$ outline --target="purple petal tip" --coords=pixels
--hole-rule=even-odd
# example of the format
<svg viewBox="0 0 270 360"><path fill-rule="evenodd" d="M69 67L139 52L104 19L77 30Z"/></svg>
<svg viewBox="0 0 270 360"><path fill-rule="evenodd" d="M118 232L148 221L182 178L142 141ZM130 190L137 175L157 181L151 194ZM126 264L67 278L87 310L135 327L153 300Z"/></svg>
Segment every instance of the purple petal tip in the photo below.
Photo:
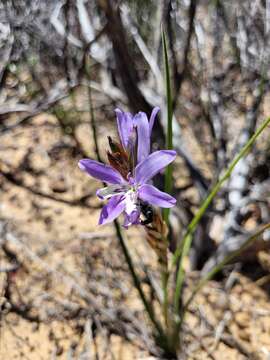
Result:
<svg viewBox="0 0 270 360"><path fill-rule="evenodd" d="M121 112L123 111L118 108L117 107L114 111L117 113L123 113Z"/></svg>
<svg viewBox="0 0 270 360"><path fill-rule="evenodd" d="M104 197L100 195L100 189L99 189L96 191L96 195L99 199L104 200Z"/></svg>
<svg viewBox="0 0 270 360"><path fill-rule="evenodd" d="M85 167L81 161L81 159L78 163L78 166L82 171L86 171Z"/></svg>

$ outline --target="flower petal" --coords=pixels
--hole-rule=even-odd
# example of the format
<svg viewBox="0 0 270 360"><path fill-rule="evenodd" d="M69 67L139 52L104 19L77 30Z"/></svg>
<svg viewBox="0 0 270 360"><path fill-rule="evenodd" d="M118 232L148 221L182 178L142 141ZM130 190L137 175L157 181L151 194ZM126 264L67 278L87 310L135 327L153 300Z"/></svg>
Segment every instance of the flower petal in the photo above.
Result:
<svg viewBox="0 0 270 360"><path fill-rule="evenodd" d="M102 209L99 220L98 224L101 225L107 224L107 223L111 222L122 213L125 207L125 201L124 197L120 196L113 196L108 202Z"/></svg>
<svg viewBox="0 0 270 360"><path fill-rule="evenodd" d="M125 213L124 223L123 226L124 228L128 228L131 225L136 225L140 224L139 217L140 219L140 211L138 210L134 210L131 214L127 215L129 214Z"/></svg>
<svg viewBox="0 0 270 360"><path fill-rule="evenodd" d="M137 162L139 163L145 159L149 154L150 150L150 139L149 124L148 119L145 113L144 112L140 112L134 116L134 123L137 127L138 141L138 145Z"/></svg>
<svg viewBox="0 0 270 360"><path fill-rule="evenodd" d="M103 164L94 160L88 159L83 159L79 161L78 165L80 169L86 172L93 177L99 180L112 184L120 184L124 182L124 180L120 174L114 169L111 166Z"/></svg>
<svg viewBox="0 0 270 360"><path fill-rule="evenodd" d="M152 185L146 184L145 184L140 187L138 191L139 195L139 198L153 205L165 208L169 208L174 206L176 203L176 199L170 195L157 189L157 188Z"/></svg>
<svg viewBox="0 0 270 360"><path fill-rule="evenodd" d="M155 152L151 154L143 161L136 166L135 171L135 179L136 183L141 184L147 183L148 181L169 164L174 160L176 156L176 152L173 150L161 150Z"/></svg>
<svg viewBox="0 0 270 360"><path fill-rule="evenodd" d="M159 107L154 107L151 114L149 124L149 133L151 138L151 135L153 127L156 117L157 113L161 110L160 109Z"/></svg>
<svg viewBox="0 0 270 360"><path fill-rule="evenodd" d="M131 135L133 127L133 119L131 114L126 112L124 112L119 109L115 109L115 111L117 118L118 131L121 142L124 148L127 148L129 140L130 135Z"/></svg>
<svg viewBox="0 0 270 360"><path fill-rule="evenodd" d="M111 198L112 196L121 195L125 194L126 193L128 189L127 185L124 185L114 184L97 190L96 195L102 200Z"/></svg>

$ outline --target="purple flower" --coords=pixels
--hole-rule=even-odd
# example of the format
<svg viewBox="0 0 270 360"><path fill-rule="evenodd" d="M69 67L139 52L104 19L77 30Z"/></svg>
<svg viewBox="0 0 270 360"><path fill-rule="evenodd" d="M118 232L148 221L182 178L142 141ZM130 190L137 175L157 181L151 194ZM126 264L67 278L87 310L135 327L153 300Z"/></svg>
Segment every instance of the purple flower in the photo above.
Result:
<svg viewBox="0 0 270 360"><path fill-rule="evenodd" d="M79 167L95 178L100 180L109 184L108 186L97 191L97 196L102 199L109 199L108 203L103 208L100 215L99 224L105 224L112 221L124 211L126 215L124 225L139 224L140 209L138 203L139 199L145 201L149 204L165 208L169 208L175 205L176 201L172 196L159 190L154 186L148 183L154 176L174 160L176 156L176 152L172 150L161 150L153 153L148 156L135 167L134 174L130 175L127 181L115 170L111 166L105 165L96 161L88 159L83 159L79 161Z"/></svg>
<svg viewBox="0 0 270 360"><path fill-rule="evenodd" d="M127 227L132 224L140 224L140 200L149 204L165 208L169 208L175 205L176 201L172 196L159 190L150 183L152 178L174 160L176 156L176 152L172 150L163 150L157 151L149 155L150 149L150 138L155 118L159 108L154 108L151 115L149 123L145 113L141 112L133 116L118 109L116 111L119 135L122 145L112 144L116 149L114 154L110 154L109 158L115 166L106 165L90 159L83 159L79 161L79 167L93 177L109 185L98 190L97 195L101 200L108 199L108 203L103 208L100 215L99 224L105 224L111 222L122 213L125 215L124 226ZM137 162L130 162L130 158L135 154L136 145L138 147L137 154ZM123 161L124 165L119 164L119 155ZM131 167L126 172L127 160Z"/></svg>

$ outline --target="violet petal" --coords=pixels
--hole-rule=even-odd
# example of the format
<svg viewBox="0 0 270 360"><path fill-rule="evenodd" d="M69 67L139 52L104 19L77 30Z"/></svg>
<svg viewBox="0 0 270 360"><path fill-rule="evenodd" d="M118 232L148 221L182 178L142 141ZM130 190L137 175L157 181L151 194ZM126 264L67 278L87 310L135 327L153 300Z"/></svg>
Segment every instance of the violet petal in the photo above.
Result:
<svg viewBox="0 0 270 360"><path fill-rule="evenodd" d="M113 221L116 218L122 213L125 207L125 200L123 196L113 196L108 202L102 209L100 215L99 221L98 223L99 225L103 225Z"/></svg>
<svg viewBox="0 0 270 360"><path fill-rule="evenodd" d="M133 127L133 119L131 114L129 113L124 112L119 109L115 109L115 111L117 118L118 131L121 142L124 148L127 148L129 140L129 136L131 135Z"/></svg>
<svg viewBox="0 0 270 360"><path fill-rule="evenodd" d="M93 177L97 179L105 182L111 184L120 184L124 182L124 180L120 174L114 169L111 166L103 164L94 160L88 159L83 159L79 161L78 165L80 169L86 172Z"/></svg>
<svg viewBox="0 0 270 360"><path fill-rule="evenodd" d="M160 108L158 107L154 107L151 114L149 122L149 134L151 138L151 135L153 127L157 114L160 110Z"/></svg>
<svg viewBox="0 0 270 360"><path fill-rule="evenodd" d="M157 189L157 188L152 185L146 184L145 184L140 187L138 191L139 193L139 198L153 205L165 208L169 208L174 206L176 203L176 199L170 195Z"/></svg>
<svg viewBox="0 0 270 360"><path fill-rule="evenodd" d="M138 163L139 163L145 159L149 154L150 150L150 141L149 124L148 119L145 113L144 112L140 112L134 116L134 124L135 124L137 128L138 140L138 146L137 159Z"/></svg>
<svg viewBox="0 0 270 360"><path fill-rule="evenodd" d="M176 152L173 150L161 150L153 153L149 155L149 156L136 166L135 171L135 179L136 183L140 184L144 184L146 183L159 172L174 160L176 156Z"/></svg>
<svg viewBox="0 0 270 360"><path fill-rule="evenodd" d="M139 219L140 215L140 211L139 210L135 210L130 214L128 215L126 212L125 215L123 227L127 228L131 225L136 225L140 224Z"/></svg>

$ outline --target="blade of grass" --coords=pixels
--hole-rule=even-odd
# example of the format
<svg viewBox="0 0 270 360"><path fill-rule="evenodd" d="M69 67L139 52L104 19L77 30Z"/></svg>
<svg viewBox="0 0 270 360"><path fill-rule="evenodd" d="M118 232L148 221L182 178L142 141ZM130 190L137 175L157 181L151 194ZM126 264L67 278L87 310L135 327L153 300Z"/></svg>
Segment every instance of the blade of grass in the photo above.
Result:
<svg viewBox="0 0 270 360"><path fill-rule="evenodd" d="M166 142L166 148L170 150L173 149L172 124L173 108L171 90L170 76L170 72L167 49L166 36L164 29L161 29L162 35L163 58L164 68L164 73L166 93L167 113L167 119ZM161 275L162 279L163 301L163 315L168 334L171 322L169 318L169 307L168 288L168 284L169 274L167 268ZM165 192L171 193L172 189L172 165L170 165L166 168L165 177ZM170 210L171 209L167 208L163 210L163 219L169 227L169 218Z"/></svg>
<svg viewBox="0 0 270 360"><path fill-rule="evenodd" d="M170 71L168 57L166 39L166 35L164 29L162 29L162 34L163 56L164 65L165 79L166 92L167 110L167 120L166 143L166 148L170 150L173 149L172 123L173 111L172 97L171 92L170 75ZM171 193L172 189L172 165L170 165L166 168L165 177L165 192ZM163 209L163 218L167 225L169 224L169 217L170 209Z"/></svg>
<svg viewBox="0 0 270 360"><path fill-rule="evenodd" d="M267 126L270 122L270 116L259 127L253 135L244 146L238 154L233 160L225 172L220 179L215 185L209 194L206 198L196 214L189 225L186 233L183 238L182 246L178 247L172 259L173 265L176 265L179 258L179 264L177 274L176 286L174 296L174 311L176 318L179 322L179 302L183 285L185 272L184 273L183 262L184 258L188 255L192 242L192 236L199 222L210 204L222 186L225 181L229 178L233 170L237 164L248 152L255 141Z"/></svg>

